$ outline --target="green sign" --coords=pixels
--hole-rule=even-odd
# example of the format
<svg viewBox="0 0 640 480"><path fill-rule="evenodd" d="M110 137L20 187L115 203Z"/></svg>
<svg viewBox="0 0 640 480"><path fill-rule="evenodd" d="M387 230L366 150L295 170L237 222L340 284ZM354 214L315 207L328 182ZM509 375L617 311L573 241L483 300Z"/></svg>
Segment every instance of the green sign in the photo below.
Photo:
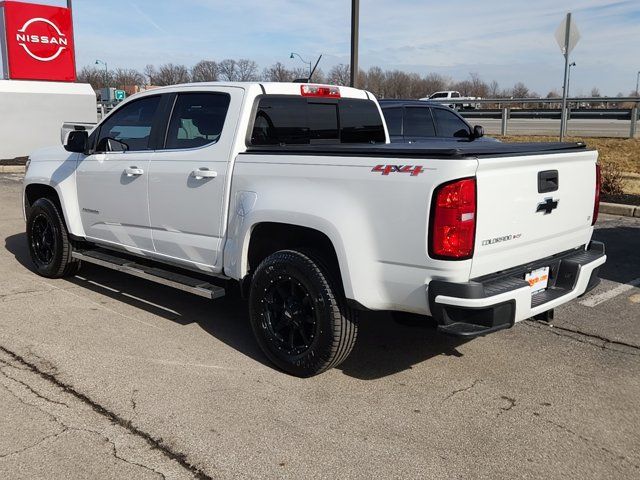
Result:
<svg viewBox="0 0 640 480"><path fill-rule="evenodd" d="M123 101L124 100L126 96L126 92L123 90L116 90L115 93L115 100L119 101Z"/></svg>

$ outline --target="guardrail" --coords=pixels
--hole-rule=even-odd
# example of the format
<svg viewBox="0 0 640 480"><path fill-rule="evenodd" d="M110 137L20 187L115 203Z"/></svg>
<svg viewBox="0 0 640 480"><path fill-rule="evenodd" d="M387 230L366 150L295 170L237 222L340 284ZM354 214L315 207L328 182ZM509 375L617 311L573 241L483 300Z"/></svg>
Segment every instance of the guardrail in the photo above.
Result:
<svg viewBox="0 0 640 480"><path fill-rule="evenodd" d="M480 99L471 101L463 99L447 99L441 102L437 100L432 101L449 105L475 104L484 105L493 105L498 108L467 110L462 111L463 116L471 118L490 118L501 119L501 135L506 135L508 131L508 124L510 119L521 118L562 119L562 108L550 108L556 104L562 105L562 98L543 99L539 98L493 98L491 99ZM629 138L634 138L636 134L639 113L640 97L573 97L567 99L566 119L592 119L629 120ZM594 108L585 109L579 105L591 105L632 104L631 108L602 109ZM548 105L547 109L524 110L525 105L537 105ZM578 106L572 109L572 103ZM516 108L520 104L524 108Z"/></svg>

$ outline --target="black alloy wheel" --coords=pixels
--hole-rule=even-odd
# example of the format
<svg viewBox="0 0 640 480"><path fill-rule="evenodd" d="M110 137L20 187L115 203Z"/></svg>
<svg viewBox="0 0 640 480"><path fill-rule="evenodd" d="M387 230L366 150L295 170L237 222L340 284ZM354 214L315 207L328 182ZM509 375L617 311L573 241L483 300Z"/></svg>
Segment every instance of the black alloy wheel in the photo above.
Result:
<svg viewBox="0 0 640 480"><path fill-rule="evenodd" d="M270 255L259 264L252 276L249 304L251 326L258 344L267 357L282 370L295 376L308 377L321 373L342 363L349 355L355 343L357 335L357 313L347 306L341 286L330 274L320 255L304 250L280 250Z"/></svg>
<svg viewBox="0 0 640 480"><path fill-rule="evenodd" d="M268 338L275 348L283 351L288 355L300 355L307 351L316 335L318 324L314 307L308 290L297 280L287 275L267 287L262 301L263 305L262 328L267 332Z"/></svg>
<svg viewBox="0 0 640 480"><path fill-rule="evenodd" d="M49 278L59 278L75 274L80 266L80 262L71 258L72 247L64 220L57 205L50 198L39 198L32 205L27 207L27 219L26 232L30 256L36 271L39 275Z"/></svg>

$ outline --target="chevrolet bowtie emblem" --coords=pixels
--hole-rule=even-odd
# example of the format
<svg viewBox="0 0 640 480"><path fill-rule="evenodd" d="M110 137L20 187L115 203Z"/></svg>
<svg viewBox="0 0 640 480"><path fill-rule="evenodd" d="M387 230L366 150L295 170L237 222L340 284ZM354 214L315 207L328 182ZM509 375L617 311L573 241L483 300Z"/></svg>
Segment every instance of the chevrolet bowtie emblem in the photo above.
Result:
<svg viewBox="0 0 640 480"><path fill-rule="evenodd" d="M559 200L554 200L551 198L546 198L544 202L539 203L537 207L536 212L544 212L545 215L552 213L552 211L558 207Z"/></svg>

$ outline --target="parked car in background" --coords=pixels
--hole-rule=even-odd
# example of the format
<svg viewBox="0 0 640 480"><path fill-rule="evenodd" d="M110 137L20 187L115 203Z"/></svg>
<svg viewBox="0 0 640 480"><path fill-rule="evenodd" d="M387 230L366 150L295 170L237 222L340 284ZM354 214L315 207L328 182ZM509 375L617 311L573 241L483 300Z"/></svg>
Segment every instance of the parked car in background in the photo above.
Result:
<svg viewBox="0 0 640 480"><path fill-rule="evenodd" d="M498 140L490 137L485 137L482 126L471 127L469 123L456 112L441 104L419 100L380 100L380 105L383 111L392 143L410 143L430 141L455 141L459 142L480 141L498 142Z"/></svg>
<svg viewBox="0 0 640 480"><path fill-rule="evenodd" d="M480 104L473 101L482 99L479 97L467 97L463 96L457 91L440 91L434 93L428 97L422 98L419 100L441 103L453 109L459 110L466 109L475 109L480 108ZM460 100L469 100L469 103L451 103L447 101L451 99Z"/></svg>

